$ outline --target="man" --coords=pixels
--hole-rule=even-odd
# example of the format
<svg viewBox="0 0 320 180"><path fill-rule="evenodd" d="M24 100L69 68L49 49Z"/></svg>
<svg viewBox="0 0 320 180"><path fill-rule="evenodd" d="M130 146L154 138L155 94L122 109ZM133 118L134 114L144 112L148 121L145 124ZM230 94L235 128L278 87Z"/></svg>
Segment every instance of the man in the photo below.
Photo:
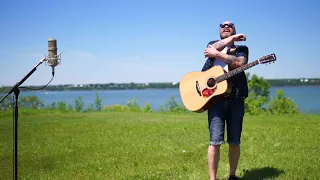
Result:
<svg viewBox="0 0 320 180"><path fill-rule="evenodd" d="M216 180L218 165L220 157L220 145L224 143L225 123L227 127L227 141L229 145L229 157L230 173L229 180L239 179L236 175L236 171L240 155L240 143L244 111L244 101L248 94L247 80L244 71L232 77L228 80L232 87L232 90L230 96L221 98L215 102L213 106L208 109L208 124L210 135L210 144L208 148L208 163L210 179L212 180ZM217 41L210 41L204 52L204 56L208 58L201 71L205 71L213 66L220 65L226 72L244 65L248 62L249 51L247 46L234 45L234 41L245 41L247 37L243 34L236 34L236 29L234 23L227 21L220 25L220 36L221 40Z"/></svg>

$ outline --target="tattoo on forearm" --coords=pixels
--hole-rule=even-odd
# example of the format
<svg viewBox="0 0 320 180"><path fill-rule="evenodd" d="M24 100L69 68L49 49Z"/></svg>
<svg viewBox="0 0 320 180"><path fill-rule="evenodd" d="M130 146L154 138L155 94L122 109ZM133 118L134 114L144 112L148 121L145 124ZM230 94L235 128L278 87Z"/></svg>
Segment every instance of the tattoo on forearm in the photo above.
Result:
<svg viewBox="0 0 320 180"><path fill-rule="evenodd" d="M232 63L237 62L239 62L239 59L237 57L230 55L228 55L228 57L226 61L226 62L228 65L232 65Z"/></svg>
<svg viewBox="0 0 320 180"><path fill-rule="evenodd" d="M241 58L230 55L229 54L227 60L225 60L225 63L229 65L229 66L236 67L241 66L247 63L247 58L243 58L243 57Z"/></svg>
<svg viewBox="0 0 320 180"><path fill-rule="evenodd" d="M221 49L225 48L226 45L225 44L223 41L219 41L213 44L213 46L217 49Z"/></svg>

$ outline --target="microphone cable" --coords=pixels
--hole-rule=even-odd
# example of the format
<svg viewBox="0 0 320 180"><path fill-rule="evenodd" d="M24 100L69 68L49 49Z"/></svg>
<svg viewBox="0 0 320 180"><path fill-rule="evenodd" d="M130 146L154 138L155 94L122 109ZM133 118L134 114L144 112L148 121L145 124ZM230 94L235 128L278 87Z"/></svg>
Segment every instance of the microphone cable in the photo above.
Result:
<svg viewBox="0 0 320 180"><path fill-rule="evenodd" d="M51 79L47 84L42 87L38 89L35 89L28 87L21 86L20 88L25 89L39 91L37 90L41 90L45 88L50 84L54 77L54 74L53 74Z"/></svg>

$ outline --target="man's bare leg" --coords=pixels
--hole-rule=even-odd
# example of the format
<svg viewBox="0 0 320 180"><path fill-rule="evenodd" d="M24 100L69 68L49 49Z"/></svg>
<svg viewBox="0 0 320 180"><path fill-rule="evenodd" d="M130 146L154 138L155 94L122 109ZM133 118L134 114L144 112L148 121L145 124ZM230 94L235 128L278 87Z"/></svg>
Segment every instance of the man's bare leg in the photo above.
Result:
<svg viewBox="0 0 320 180"><path fill-rule="evenodd" d="M209 170L210 180L216 180L217 171L220 158L220 145L210 145L208 148L208 164Z"/></svg>
<svg viewBox="0 0 320 180"><path fill-rule="evenodd" d="M235 175L238 164L238 163L240 156L240 147L239 145L229 144L229 155L230 171L230 175Z"/></svg>

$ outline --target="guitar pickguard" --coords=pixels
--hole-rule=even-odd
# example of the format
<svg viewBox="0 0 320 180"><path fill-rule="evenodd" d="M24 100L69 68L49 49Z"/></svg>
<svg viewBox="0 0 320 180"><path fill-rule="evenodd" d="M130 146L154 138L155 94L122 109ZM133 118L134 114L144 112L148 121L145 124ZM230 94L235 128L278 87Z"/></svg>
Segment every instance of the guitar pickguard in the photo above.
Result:
<svg viewBox="0 0 320 180"><path fill-rule="evenodd" d="M206 88L202 90L202 95L204 98L208 98L209 97L215 92L217 87L216 87L212 89L210 89Z"/></svg>

